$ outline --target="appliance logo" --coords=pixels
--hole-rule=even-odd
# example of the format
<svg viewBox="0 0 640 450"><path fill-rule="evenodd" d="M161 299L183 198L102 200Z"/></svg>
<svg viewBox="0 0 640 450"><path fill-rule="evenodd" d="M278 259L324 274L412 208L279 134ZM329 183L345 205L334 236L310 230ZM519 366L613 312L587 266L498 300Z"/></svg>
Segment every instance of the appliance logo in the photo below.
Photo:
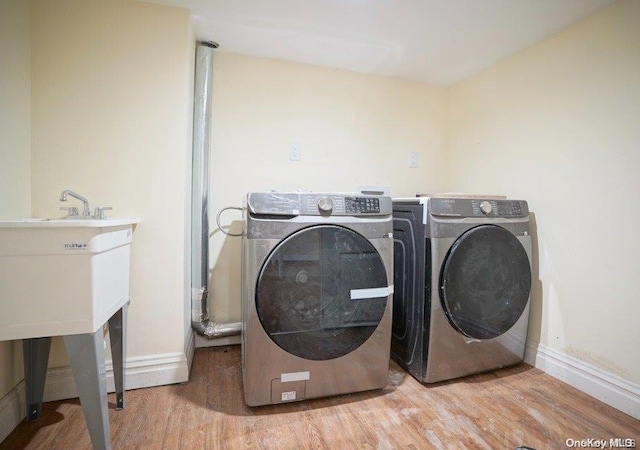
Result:
<svg viewBox="0 0 640 450"><path fill-rule="evenodd" d="M87 244L85 243L65 243L64 246L65 250L86 250L87 248Z"/></svg>

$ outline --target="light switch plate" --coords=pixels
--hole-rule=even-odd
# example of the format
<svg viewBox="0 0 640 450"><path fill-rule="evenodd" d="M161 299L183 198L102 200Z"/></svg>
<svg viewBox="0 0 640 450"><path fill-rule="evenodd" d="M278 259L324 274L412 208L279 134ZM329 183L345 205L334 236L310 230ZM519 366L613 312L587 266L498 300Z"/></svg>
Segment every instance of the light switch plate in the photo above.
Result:
<svg viewBox="0 0 640 450"><path fill-rule="evenodd" d="M409 151L408 156L408 167L411 168L417 168L418 166L418 152L414 151Z"/></svg>
<svg viewBox="0 0 640 450"><path fill-rule="evenodd" d="M289 148L289 160L292 161L301 161L302 157L301 145L298 143L290 143Z"/></svg>

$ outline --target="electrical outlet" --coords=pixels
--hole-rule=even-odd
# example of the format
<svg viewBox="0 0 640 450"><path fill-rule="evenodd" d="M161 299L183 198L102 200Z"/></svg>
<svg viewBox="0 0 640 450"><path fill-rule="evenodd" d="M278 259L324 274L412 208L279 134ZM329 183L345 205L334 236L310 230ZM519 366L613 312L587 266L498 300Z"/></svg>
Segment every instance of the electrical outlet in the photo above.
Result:
<svg viewBox="0 0 640 450"><path fill-rule="evenodd" d="M289 160L292 161L301 161L302 157L301 145L298 143L290 143L289 148Z"/></svg>
<svg viewBox="0 0 640 450"><path fill-rule="evenodd" d="M418 166L418 152L414 151L409 151L408 156L408 167L411 168L417 168Z"/></svg>

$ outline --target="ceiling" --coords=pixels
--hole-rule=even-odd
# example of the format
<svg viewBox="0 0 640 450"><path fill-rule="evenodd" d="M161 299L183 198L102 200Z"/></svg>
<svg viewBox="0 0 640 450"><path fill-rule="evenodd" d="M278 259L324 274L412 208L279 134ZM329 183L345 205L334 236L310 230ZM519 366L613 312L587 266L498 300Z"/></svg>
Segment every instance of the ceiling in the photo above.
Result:
<svg viewBox="0 0 640 450"><path fill-rule="evenodd" d="M197 40L217 41L223 51L261 57L279 59L348 70L403 78L446 86L459 81L593 13L616 0L148 0L153 3L176 6L190 10Z"/></svg>

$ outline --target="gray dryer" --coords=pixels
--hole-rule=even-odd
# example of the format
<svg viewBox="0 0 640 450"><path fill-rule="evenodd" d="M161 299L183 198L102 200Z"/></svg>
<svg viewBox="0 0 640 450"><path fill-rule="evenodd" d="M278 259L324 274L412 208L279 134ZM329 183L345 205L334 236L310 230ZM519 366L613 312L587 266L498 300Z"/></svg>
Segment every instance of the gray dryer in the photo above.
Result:
<svg viewBox="0 0 640 450"><path fill-rule="evenodd" d="M394 200L394 265L395 269L392 344L392 358L422 382L437 382L515 364L523 360L528 326L531 280L531 241L528 205L524 200L501 200L477 198L420 198Z"/></svg>

